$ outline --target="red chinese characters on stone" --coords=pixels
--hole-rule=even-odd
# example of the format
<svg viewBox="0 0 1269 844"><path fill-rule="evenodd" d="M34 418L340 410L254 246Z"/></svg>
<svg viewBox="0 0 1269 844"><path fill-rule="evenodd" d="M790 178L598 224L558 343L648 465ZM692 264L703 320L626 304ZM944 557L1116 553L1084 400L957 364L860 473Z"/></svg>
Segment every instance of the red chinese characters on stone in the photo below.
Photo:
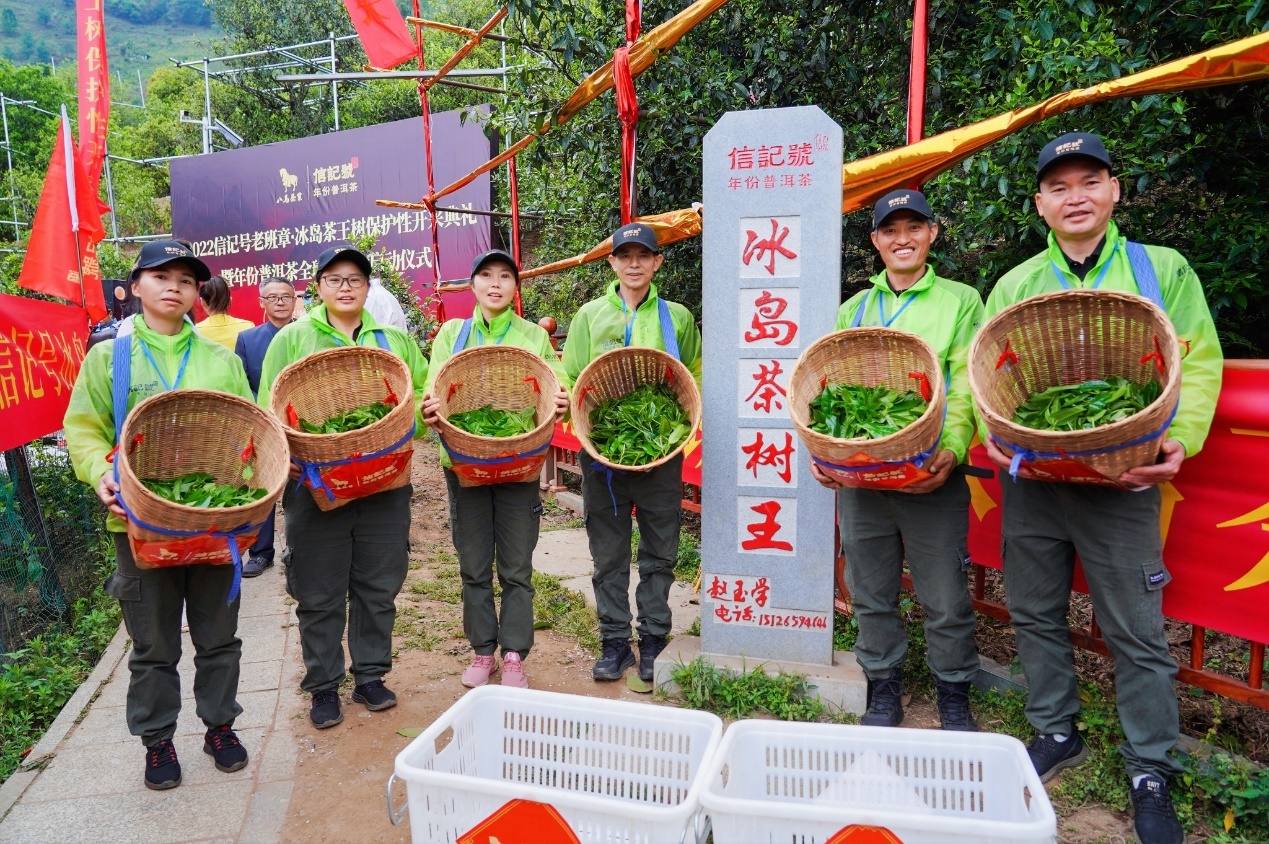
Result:
<svg viewBox="0 0 1269 844"><path fill-rule="evenodd" d="M788 346L796 336L798 329L797 323L791 320L780 319L788 307L788 300L764 290L754 303L755 310L752 317L751 328L744 332L743 339L749 343L771 339L778 346Z"/></svg>
<svg viewBox="0 0 1269 844"><path fill-rule="evenodd" d="M751 376L757 383L753 389L743 401L752 402L753 410L765 413L771 413L773 408L778 409L783 409L782 397L787 399L787 392L776 380L778 376L783 375L784 371L779 361L772 359L769 367L766 363L759 364L759 371Z"/></svg>
<svg viewBox="0 0 1269 844"><path fill-rule="evenodd" d="M730 170L744 170L789 167L813 167L813 144L809 142L796 142L787 144L759 145L756 149L747 145L732 148L727 154ZM815 139L815 148L827 149L827 136L817 135Z"/></svg>
<svg viewBox="0 0 1269 844"><path fill-rule="evenodd" d="M729 590L729 586L728 581L719 579L716 575L712 581L707 591L710 598L717 600L726 598Z"/></svg>
<svg viewBox="0 0 1269 844"><path fill-rule="evenodd" d="M753 472L755 479L758 475L758 468L765 466L773 467L777 474L786 484L792 482L792 455L795 449L792 434L785 430L783 447L774 442L767 443L761 430L755 432L754 440L748 445L741 445L742 452L749 456L744 468Z"/></svg>
<svg viewBox="0 0 1269 844"><path fill-rule="evenodd" d="M777 219L771 219L771 236L763 238L758 232L746 229L746 242L742 250L742 263L747 266L755 259L760 265L765 261L768 274L774 276L776 271L776 259L778 254L791 260L799 256L783 244L790 232L787 226L781 227Z"/></svg>
<svg viewBox="0 0 1269 844"><path fill-rule="evenodd" d="M759 514L762 518L757 522L745 525L752 538L741 541L741 548L747 551L772 550L789 552L793 551L793 544L786 541L775 539L776 534L783 528L777 519L782 508L778 501L764 501L750 509ZM766 593L764 589L761 602L755 601L761 606L765 605ZM765 577L762 582L765 588Z"/></svg>

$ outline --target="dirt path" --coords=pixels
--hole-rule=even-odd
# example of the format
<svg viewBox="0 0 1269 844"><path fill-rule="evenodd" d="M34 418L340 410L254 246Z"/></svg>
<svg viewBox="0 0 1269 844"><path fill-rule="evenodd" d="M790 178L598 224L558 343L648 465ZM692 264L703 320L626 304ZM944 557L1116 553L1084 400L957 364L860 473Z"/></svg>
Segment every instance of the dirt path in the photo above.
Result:
<svg viewBox="0 0 1269 844"><path fill-rule="evenodd" d="M449 537L448 504L443 478L432 449L424 447L415 452L411 568L398 602L398 620L394 636L396 661L387 683L398 694L398 707L373 714L345 698L344 722L328 730L315 730L307 720L308 700L296 687L290 701L297 758L295 784L281 838L287 844L358 841L410 842L408 821L395 828L388 823L383 792L397 755L410 741L397 730L426 727L465 692L458 679L470 659L471 649L462 635L456 562ZM648 701L619 683L597 684L590 677L592 655L571 636L552 630L537 630L533 654L525 665L534 688L588 696ZM1127 844L1134 841L1130 816L1091 805L1075 808L1059 807L1059 843L1071 844ZM939 722L932 700L918 696L907 703L904 728L937 728ZM548 507L543 528L563 527L573 519L571 514ZM405 800L403 787L396 788L396 800Z"/></svg>

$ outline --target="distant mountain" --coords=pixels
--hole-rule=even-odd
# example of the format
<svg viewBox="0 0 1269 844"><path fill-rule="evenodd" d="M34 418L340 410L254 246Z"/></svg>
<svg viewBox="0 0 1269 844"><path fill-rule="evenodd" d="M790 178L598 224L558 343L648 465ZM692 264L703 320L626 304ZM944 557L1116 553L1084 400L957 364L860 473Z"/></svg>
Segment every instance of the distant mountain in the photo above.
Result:
<svg viewBox="0 0 1269 844"><path fill-rule="evenodd" d="M111 74L135 91L138 70L146 79L155 68L170 64L169 58L185 60L203 57L211 52L211 42L221 36L203 0L105 0L108 61ZM76 18L75 0L0 0L0 55L17 64L58 64L75 60L76 46L75 28Z"/></svg>

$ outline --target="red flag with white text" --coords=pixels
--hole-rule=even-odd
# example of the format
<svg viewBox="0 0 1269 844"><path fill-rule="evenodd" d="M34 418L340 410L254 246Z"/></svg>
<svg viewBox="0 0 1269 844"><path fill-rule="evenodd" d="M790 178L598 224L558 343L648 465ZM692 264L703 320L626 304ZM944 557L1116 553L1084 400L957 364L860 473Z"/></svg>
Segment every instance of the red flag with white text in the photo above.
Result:
<svg viewBox="0 0 1269 844"><path fill-rule="evenodd" d="M343 0L371 65L380 68L392 68L416 55L417 48L410 35L400 11L393 0Z"/></svg>
<svg viewBox="0 0 1269 844"><path fill-rule="evenodd" d="M107 314L95 245L104 235L96 193L90 189L69 131L68 121L64 119L58 132L18 283L23 288L61 298L85 307L93 321L104 318Z"/></svg>

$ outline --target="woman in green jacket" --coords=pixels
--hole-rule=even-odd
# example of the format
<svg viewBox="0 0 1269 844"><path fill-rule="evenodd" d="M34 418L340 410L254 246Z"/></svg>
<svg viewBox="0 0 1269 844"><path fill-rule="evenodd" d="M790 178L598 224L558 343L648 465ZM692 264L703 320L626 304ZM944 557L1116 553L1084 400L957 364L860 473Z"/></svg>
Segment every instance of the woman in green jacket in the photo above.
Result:
<svg viewBox="0 0 1269 844"><path fill-rule="evenodd" d="M355 684L351 698L373 712L396 706L396 696L381 679L391 670L395 600L408 570L411 486L381 491L327 512L319 509L308 486L290 483L283 497L289 558L284 554L287 590L296 603L305 674L300 687L312 695L310 719L318 729L336 726L343 718L338 688L345 676L343 641L346 629ZM320 254L314 277L322 303L277 333L263 360L257 402L268 408L272 385L284 367L317 351L344 346L384 347L405 361L412 375L416 413L422 398L427 365L413 337L396 327L379 325L365 308L371 271L369 259L353 247L334 247ZM331 382L328 389L337 393L341 385ZM415 435L420 437L424 427L417 423Z"/></svg>
<svg viewBox="0 0 1269 844"><path fill-rule="evenodd" d="M119 603L132 645L129 656L130 679L126 707L128 729L146 745L145 786L158 791L181 783L181 770L172 741L182 700L177 666L181 656L181 617L184 604L195 654L194 693L199 716L207 727L204 746L219 771L236 771L247 765L247 754L231 726L243 709L236 701L242 642L236 635L240 599L225 603L235 577L232 565L187 565L138 570L126 534L125 514L110 461L122 422L114 413L114 356L125 351L130 360L126 399L128 410L149 396L172 389L206 389L227 392L249 399L253 397L240 361L229 349L198 335L185 317L194 306L199 284L210 278L209 268L184 245L170 240L146 243L131 274L131 288L143 311L132 319L131 332L90 349L74 386L64 421L68 449L78 478L94 487L109 512L107 527L114 539L117 565L104 587Z"/></svg>
<svg viewBox="0 0 1269 844"><path fill-rule="evenodd" d="M495 668L495 651L502 646L501 685L528 687L522 664L533 644L533 616L532 555L537 543L542 507L537 480L462 487L442 446L441 458L449 491L451 535L458 556L462 583L464 632L476 655L461 677L464 687L484 686ZM470 319L447 320L434 340L423 407L424 421L434 428L438 427L440 400L429 393L442 362L462 350L483 345L503 344L532 351L545 359L563 380L563 368L544 329L516 315L513 306L520 280L513 256L498 249L479 255L472 266L471 285L478 306ZM493 568L496 562L501 589L501 619L496 611L493 593ZM568 394L562 386L555 395L557 420L568 410Z"/></svg>

